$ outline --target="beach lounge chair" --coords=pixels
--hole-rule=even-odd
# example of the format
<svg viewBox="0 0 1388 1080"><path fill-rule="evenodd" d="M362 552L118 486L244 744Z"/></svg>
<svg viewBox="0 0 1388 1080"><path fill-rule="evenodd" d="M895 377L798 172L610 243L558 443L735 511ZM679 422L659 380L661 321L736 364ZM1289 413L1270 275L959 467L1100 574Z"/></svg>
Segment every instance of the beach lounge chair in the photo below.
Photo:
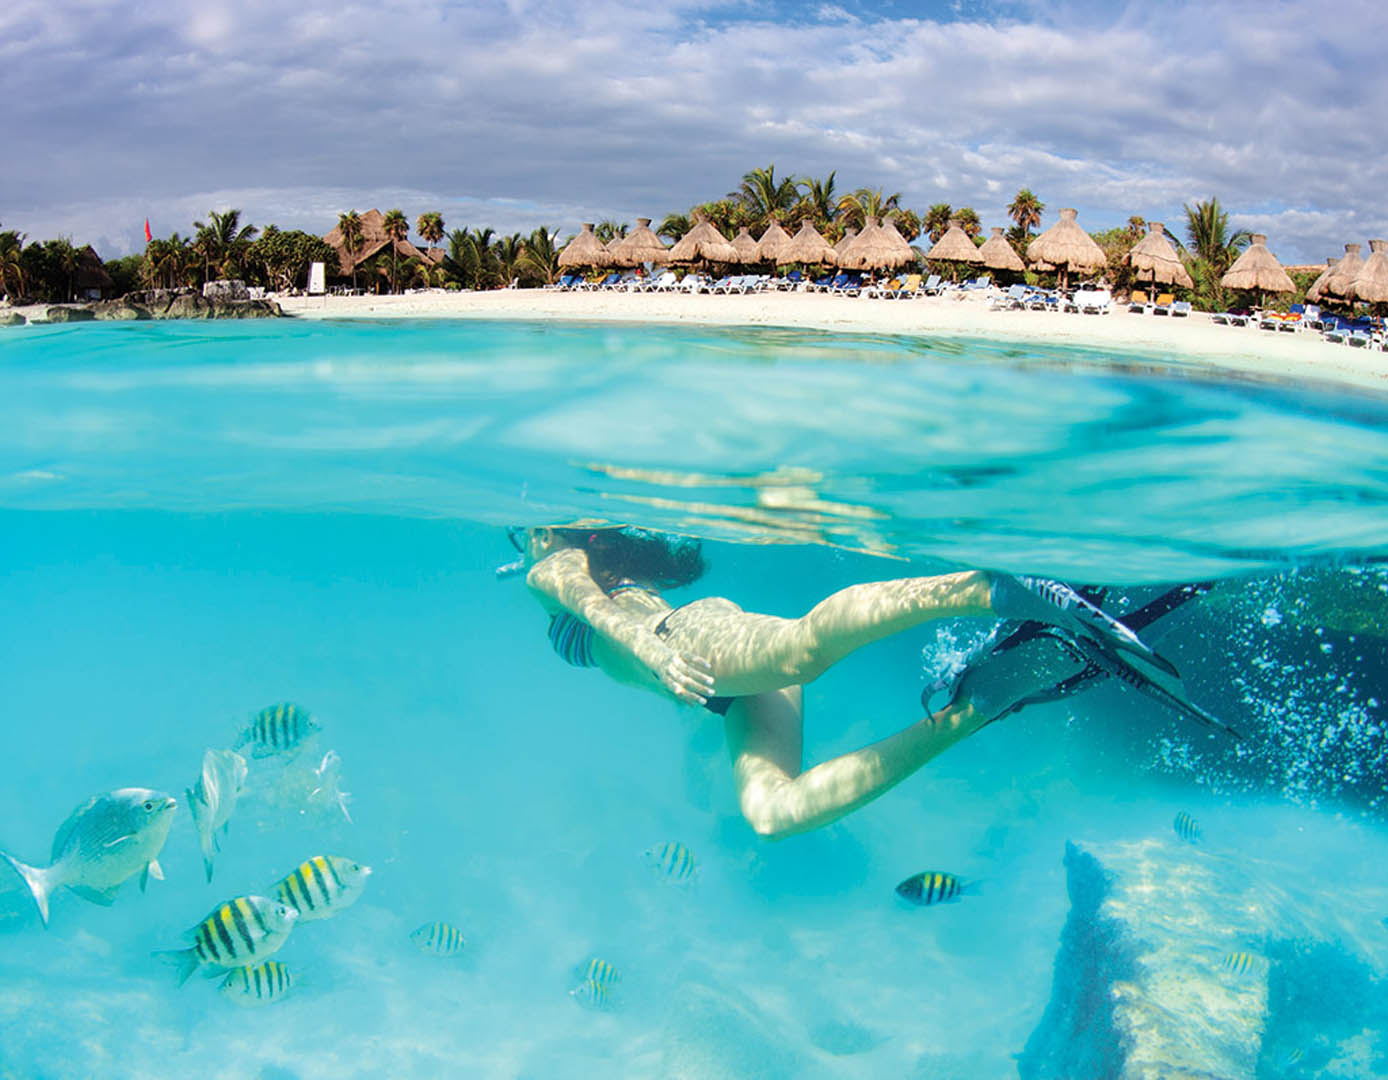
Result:
<svg viewBox="0 0 1388 1080"><path fill-rule="evenodd" d="M698 292L711 294L721 292L732 279L730 275L726 275L714 281L703 280L696 288Z"/></svg>
<svg viewBox="0 0 1388 1080"><path fill-rule="evenodd" d="M708 282L703 276L697 273L689 273L680 281L673 291L688 293L696 293L702 291L704 287Z"/></svg>
<svg viewBox="0 0 1388 1080"><path fill-rule="evenodd" d="M1355 329L1350 332L1348 338L1348 344L1352 347L1362 348L1372 345L1372 335L1367 331Z"/></svg>
<svg viewBox="0 0 1388 1080"><path fill-rule="evenodd" d="M672 271L666 270L658 276L648 280L638 291L659 292L669 291L676 287L678 283L677 275Z"/></svg>
<svg viewBox="0 0 1388 1080"><path fill-rule="evenodd" d="M921 294L929 296L934 295L938 295L941 291L941 276L938 274L931 274L922 285L921 290Z"/></svg>
<svg viewBox="0 0 1388 1080"><path fill-rule="evenodd" d="M897 289L888 295L888 299L908 299L915 296L921 291L923 278L921 274L917 273L908 275Z"/></svg>
<svg viewBox="0 0 1388 1080"><path fill-rule="evenodd" d="M1080 311L1084 314L1109 314L1112 297L1110 291L1106 290L1091 290L1080 305Z"/></svg>
<svg viewBox="0 0 1388 1080"><path fill-rule="evenodd" d="M881 283L870 283L861 287L860 295L865 298L887 298L893 293L901 288L902 282L900 278L894 278Z"/></svg>
<svg viewBox="0 0 1388 1080"><path fill-rule="evenodd" d="M1170 313L1172 317L1188 317L1192 310L1192 305L1190 301L1177 301L1172 304Z"/></svg>
<svg viewBox="0 0 1388 1080"><path fill-rule="evenodd" d="M1005 292L994 297L990 303L990 310L1002 310L1019 308L1023 307L1028 289L1026 285L1018 284L1012 286Z"/></svg>
<svg viewBox="0 0 1388 1080"><path fill-rule="evenodd" d="M1147 312L1149 305L1149 299L1145 291L1141 290L1133 290L1130 295L1129 299L1128 308L1129 312L1141 314Z"/></svg>
<svg viewBox="0 0 1388 1080"><path fill-rule="evenodd" d="M1152 310L1152 315L1170 315L1171 307L1175 301L1174 294L1166 293L1157 295L1153 303Z"/></svg>

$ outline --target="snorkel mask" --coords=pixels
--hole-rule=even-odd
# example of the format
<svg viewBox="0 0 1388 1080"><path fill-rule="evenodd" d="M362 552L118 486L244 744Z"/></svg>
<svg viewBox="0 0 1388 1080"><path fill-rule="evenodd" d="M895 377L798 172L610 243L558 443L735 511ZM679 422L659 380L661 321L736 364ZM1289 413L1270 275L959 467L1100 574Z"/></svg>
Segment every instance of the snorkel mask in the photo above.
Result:
<svg viewBox="0 0 1388 1080"><path fill-rule="evenodd" d="M497 580L505 580L523 573L527 570L527 550L528 530L522 526L506 526L507 538L520 556L511 562L497 566L494 572Z"/></svg>

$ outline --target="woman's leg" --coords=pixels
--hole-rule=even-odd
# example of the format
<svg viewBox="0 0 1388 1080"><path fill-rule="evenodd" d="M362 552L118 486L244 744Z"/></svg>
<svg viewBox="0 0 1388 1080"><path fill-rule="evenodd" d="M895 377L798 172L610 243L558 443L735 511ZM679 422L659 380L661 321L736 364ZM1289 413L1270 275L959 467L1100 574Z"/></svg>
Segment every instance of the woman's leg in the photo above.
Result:
<svg viewBox="0 0 1388 1080"><path fill-rule="evenodd" d="M742 814L759 836L778 838L824 826L875 799L986 722L984 715L968 703L954 704L885 739L801 772L803 720L801 687L795 686L736 700L725 717L725 727Z"/></svg>
<svg viewBox="0 0 1388 1080"><path fill-rule="evenodd" d="M718 695L741 697L810 682L836 662L864 645L937 618L990 615L990 578L982 572L965 572L938 576L901 579L850 586L831 595L798 620L744 612L727 600L697 601L672 613L667 619L668 641L675 647L706 659L712 666Z"/></svg>

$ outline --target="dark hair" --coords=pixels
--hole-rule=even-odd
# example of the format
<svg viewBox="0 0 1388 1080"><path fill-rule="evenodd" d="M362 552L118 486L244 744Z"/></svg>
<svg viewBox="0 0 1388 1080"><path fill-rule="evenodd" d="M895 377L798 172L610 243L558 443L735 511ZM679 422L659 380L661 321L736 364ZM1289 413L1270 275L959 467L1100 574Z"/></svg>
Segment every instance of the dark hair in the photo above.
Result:
<svg viewBox="0 0 1388 1080"><path fill-rule="evenodd" d="M566 543L585 550L593 579L606 590L624 579L662 590L690 584L703 575L707 569L698 540L632 526L595 528L554 528L554 533Z"/></svg>

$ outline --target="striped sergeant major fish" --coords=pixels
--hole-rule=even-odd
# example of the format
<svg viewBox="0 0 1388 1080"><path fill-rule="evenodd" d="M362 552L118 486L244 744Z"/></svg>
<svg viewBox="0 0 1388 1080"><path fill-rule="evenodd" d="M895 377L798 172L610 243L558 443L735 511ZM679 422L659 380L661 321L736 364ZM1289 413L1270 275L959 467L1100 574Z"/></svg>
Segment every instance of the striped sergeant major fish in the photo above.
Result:
<svg viewBox="0 0 1388 1080"><path fill-rule="evenodd" d="M291 990L295 979L287 966L274 960L269 960L253 967L235 968L220 985L220 993L236 1004L248 1007L260 1006L280 1000Z"/></svg>
<svg viewBox="0 0 1388 1080"><path fill-rule="evenodd" d="M1230 953L1225 957L1223 965L1224 969L1238 976L1253 974L1258 974L1266 970L1268 962L1265 958L1246 951L1236 951Z"/></svg>
<svg viewBox="0 0 1388 1080"><path fill-rule="evenodd" d="M937 871L926 871L907 878L894 889L901 898L917 906L929 906L939 903L956 902L964 895L977 893L977 883L967 883L952 873Z"/></svg>
<svg viewBox="0 0 1388 1080"><path fill-rule="evenodd" d="M237 749L248 744L252 747L252 756L258 758L295 753L308 738L322 728L303 707L286 702L264 708L255 715L249 725L242 732L236 744Z"/></svg>
<svg viewBox="0 0 1388 1080"><path fill-rule="evenodd" d="M696 860L687 846L677 841L667 841L651 848L644 852L643 857L652 868L663 876L678 883L685 883L692 878L696 870Z"/></svg>
<svg viewBox="0 0 1388 1080"><path fill-rule="evenodd" d="M30 866L1 851L0 856L22 877L37 906L44 925L48 925L52 893L65 886L89 901L109 907L122 883L139 873L142 892L151 876L162 881L163 873L157 858L164 845L172 823L176 800L166 793L142 788L125 788L94 796L74 810L58 829L51 845L50 865L43 867Z"/></svg>
<svg viewBox="0 0 1388 1080"><path fill-rule="evenodd" d="M621 975L619 970L609 962L594 956L576 971L577 978L580 982L589 980L609 986L621 981Z"/></svg>
<svg viewBox="0 0 1388 1080"><path fill-rule="evenodd" d="M213 851L221 849L216 835L219 830L225 831L246 781L247 765L244 757L232 750L220 749L207 749L204 754L201 774L195 785L186 792L190 811L199 837L207 881L211 882L213 874Z"/></svg>
<svg viewBox="0 0 1388 1080"><path fill-rule="evenodd" d="M258 896L242 896L221 904L184 935L193 941L191 948L160 952L155 955L177 966L180 986L199 968L240 968L259 965L283 945L299 916L297 909L280 901Z"/></svg>
<svg viewBox="0 0 1388 1080"><path fill-rule="evenodd" d="M610 985L591 979L583 979L568 994L578 1003L584 1007L601 1010L611 1008L615 1003L615 998Z"/></svg>
<svg viewBox="0 0 1388 1080"><path fill-rule="evenodd" d="M1179 838L1193 844L1198 843L1202 837L1202 831L1197 821L1187 811L1180 811L1173 820L1173 828Z"/></svg>
<svg viewBox="0 0 1388 1080"><path fill-rule="evenodd" d="M278 900L295 908L301 921L311 921L330 917L350 906L360 897L372 872L371 868L344 857L332 855L317 855L303 862L272 888L271 893Z"/></svg>
<svg viewBox="0 0 1388 1080"><path fill-rule="evenodd" d="M453 957L459 955L465 947L465 941L460 931L448 922L437 921L420 926L410 934L410 938L421 951L433 955L443 957Z"/></svg>

